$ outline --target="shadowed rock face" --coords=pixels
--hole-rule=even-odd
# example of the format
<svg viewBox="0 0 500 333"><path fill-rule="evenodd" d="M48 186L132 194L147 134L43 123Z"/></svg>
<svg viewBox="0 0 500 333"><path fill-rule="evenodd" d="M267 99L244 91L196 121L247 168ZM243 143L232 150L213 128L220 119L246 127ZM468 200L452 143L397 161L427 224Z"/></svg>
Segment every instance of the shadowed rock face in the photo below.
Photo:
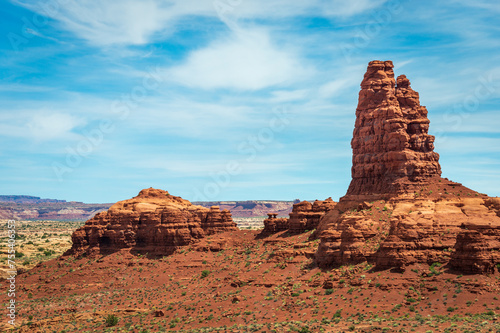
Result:
<svg viewBox="0 0 500 333"><path fill-rule="evenodd" d="M332 210L328 211L320 220L316 234L321 240L316 256L316 262L323 267L369 261L379 268L397 267L401 269L410 264L439 262L463 273L492 273L500 260L500 199L492 198L440 177L439 155L434 152L434 137L428 134L429 124L426 107L420 105L418 93L411 89L409 80L403 75L394 80L393 65L391 61L371 61L361 85L352 142L353 156L352 179L347 193Z"/></svg>
<svg viewBox="0 0 500 333"><path fill-rule="evenodd" d="M411 89L409 80L403 74L397 78L397 86L394 78L393 65L391 61L371 61L361 84L354 131L351 143L353 153L352 180L346 195L366 195L398 193L405 191L411 182L422 181L441 175L441 169L438 161L440 156L433 151L434 147L434 137L428 134L429 124L426 107L420 105L418 93Z"/></svg>
<svg viewBox="0 0 500 333"><path fill-rule="evenodd" d="M108 211L100 213L87 221L85 225L74 232L72 236L73 246L66 254L79 254L83 253L92 254L106 252L113 252L123 248L128 248L157 255L170 254L178 248L210 234L237 229L230 212L226 210L221 211L217 206L209 208L193 205L187 200L171 195L166 191L149 188L141 191L138 196L128 200L118 202L111 206Z"/></svg>

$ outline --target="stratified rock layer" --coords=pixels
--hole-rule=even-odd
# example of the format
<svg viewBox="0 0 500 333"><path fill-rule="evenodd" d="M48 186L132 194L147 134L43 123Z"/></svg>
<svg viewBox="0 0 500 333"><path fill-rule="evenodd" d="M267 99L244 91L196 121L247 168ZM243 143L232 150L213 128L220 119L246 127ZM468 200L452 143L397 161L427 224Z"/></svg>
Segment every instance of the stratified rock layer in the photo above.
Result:
<svg viewBox="0 0 500 333"><path fill-rule="evenodd" d="M276 214L268 214L268 218L264 220L264 227L263 234L269 234L281 231L288 230L292 233L296 234L298 233L302 233L308 230L313 230L318 227L321 217L325 215L325 213L334 208L336 204L331 198L321 201L317 200L313 203L306 201L299 202L293 205L292 211L289 215L289 219L283 218L278 218Z"/></svg>
<svg viewBox="0 0 500 333"><path fill-rule="evenodd" d="M111 206L107 212L99 213L86 222L84 226L75 231L72 236L73 245L67 254L71 254L112 252L123 248L127 248L151 254L170 254L178 248L210 234L237 229L230 212L226 210L221 211L217 206L209 208L193 205L187 200L171 195L166 191L149 188L141 191L138 196L128 200L118 202Z"/></svg>
<svg viewBox="0 0 500 333"><path fill-rule="evenodd" d="M440 177L441 171L438 154L434 152L434 137L428 134L429 124L426 107L420 105L418 93L411 89L409 80L403 74L394 80L393 64L389 61L371 61L361 84L352 145L353 153L352 179L347 193L336 206L321 218L316 234L321 240L316 256L316 262L321 266L341 265L368 261L380 268L396 267L402 269L411 264L439 262L464 273L492 273L500 262L500 199L492 198Z"/></svg>
<svg viewBox="0 0 500 333"><path fill-rule="evenodd" d="M408 184L417 181L424 181L432 177L439 177L441 173L438 154L434 152L434 137L428 134L429 124L426 107L420 105L419 96L410 86L409 80L402 74L397 80L397 86L394 78L393 65L391 61L371 61L361 84L354 131L351 143L353 154L352 180L346 195L370 195L379 194L383 195L401 193L408 189Z"/></svg>
<svg viewBox="0 0 500 333"><path fill-rule="evenodd" d="M264 230L263 228L262 234L265 235L276 233L282 231L288 230L289 228L289 220L286 218L278 218L276 213L268 213L268 218L263 221L264 225Z"/></svg>
<svg viewBox="0 0 500 333"><path fill-rule="evenodd" d="M457 237L455 247L450 264L453 268L461 270L467 273L494 273L496 265L500 264L500 198L488 198L482 204L489 209L484 209L471 211L471 206L465 213L469 215L473 213L483 215L479 218L471 218L460 226L461 230Z"/></svg>
<svg viewBox="0 0 500 333"><path fill-rule="evenodd" d="M315 200L312 204L307 201L303 201L299 203L293 205L292 211L289 216L289 228L291 233L301 233L307 230L313 230L317 228L321 217L324 216L327 211L332 210L336 204L331 197L323 201Z"/></svg>

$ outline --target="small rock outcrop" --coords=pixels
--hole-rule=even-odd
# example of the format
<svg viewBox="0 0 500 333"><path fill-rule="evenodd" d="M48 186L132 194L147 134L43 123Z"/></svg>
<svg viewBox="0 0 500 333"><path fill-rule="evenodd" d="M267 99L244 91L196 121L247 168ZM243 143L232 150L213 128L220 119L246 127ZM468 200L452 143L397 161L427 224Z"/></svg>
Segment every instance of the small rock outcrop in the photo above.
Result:
<svg viewBox="0 0 500 333"><path fill-rule="evenodd" d="M413 90L408 79L403 74L395 80L392 61L371 61L361 84L352 143L353 155L352 180L346 194L334 208L321 217L316 234L321 240L315 256L317 263L323 267L363 262L367 261L381 268L396 268L403 269L410 264L439 262L463 273L492 273L500 262L500 202L498 198L491 198L442 177L438 154L434 152L434 137L428 134L429 124L426 107L420 105L418 93Z"/></svg>
<svg viewBox="0 0 500 333"><path fill-rule="evenodd" d="M292 210L290 214L289 223L289 228L291 233L301 233L307 230L313 230L317 228L319 224L320 218L328 211L334 208L336 204L331 197L323 201L315 200L312 204L307 201L303 201L299 203L294 204Z"/></svg>
<svg viewBox="0 0 500 333"><path fill-rule="evenodd" d="M264 224L264 228L262 232L263 235L276 233L282 231L288 230L289 228L289 222L287 218L279 218L277 217L278 213L268 213L268 218L266 218L263 222Z"/></svg>
<svg viewBox="0 0 500 333"><path fill-rule="evenodd" d="M288 219L284 218L278 218L276 214L272 213L268 214L268 218L264 220L264 227L263 234L270 234L285 230L289 230L290 233L298 234L309 230L313 230L317 228L321 217L327 212L335 207L336 203L330 198L323 201L317 200L312 203L308 201L304 201L293 204L293 207Z"/></svg>
<svg viewBox="0 0 500 333"><path fill-rule="evenodd" d="M456 240L455 249L451 257L450 265L454 268L469 273L494 273L500 262L500 225L498 217L500 217L500 198L488 198L484 203L488 210L482 209L482 218L478 219L470 219L461 225L461 230L458 235Z"/></svg>
<svg viewBox="0 0 500 333"><path fill-rule="evenodd" d="M191 243L196 240L215 233L237 229L230 212L226 210L220 211L219 207L215 206L209 208L193 205L187 200L171 195L166 191L150 188L141 191L138 196L128 200L120 201L111 206L108 211L99 213L87 221L84 226L76 230L72 236L73 246L66 254L78 255L83 253L90 254L113 252L123 248L128 248L153 255L165 255L173 253L177 248Z"/></svg>

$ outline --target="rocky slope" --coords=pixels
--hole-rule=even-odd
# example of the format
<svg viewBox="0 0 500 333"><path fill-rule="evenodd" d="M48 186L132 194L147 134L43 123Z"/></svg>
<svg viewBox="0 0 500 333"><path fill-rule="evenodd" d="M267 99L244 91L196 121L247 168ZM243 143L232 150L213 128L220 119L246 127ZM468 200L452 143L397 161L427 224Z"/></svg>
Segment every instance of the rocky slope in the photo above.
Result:
<svg viewBox="0 0 500 333"><path fill-rule="evenodd" d="M403 74L395 80L392 61L371 61L362 82L352 142L353 156L352 180L346 195L340 200L336 207L321 218L316 234L321 240L316 256L316 262L322 267L365 262L376 264L378 268L395 267L401 269L416 263L440 263L462 272L473 273L491 273L500 261L499 252L500 208L498 198L492 198L440 177L439 155L434 152L434 137L428 134L429 124L426 107L420 105L418 93L413 90L408 79Z"/></svg>
<svg viewBox="0 0 500 333"><path fill-rule="evenodd" d="M131 332L131 326L134 332L199 332L355 332L496 332L500 329L497 297L500 290L500 280L494 275L462 275L449 271L444 267L430 267L424 264L415 264L402 273L389 270L374 271L369 263L349 265L326 271L314 266L311 259L318 241L308 241L310 233L291 235L285 231L259 239L256 230L238 230L210 235L161 259L135 255L126 249L107 255L92 257L62 257L41 263L31 270L16 277L16 304L21 310L16 315L17 332ZM106 319L110 314L120 318L114 327L107 326ZM7 293L0 293L0 303L10 302Z"/></svg>
<svg viewBox="0 0 500 333"><path fill-rule="evenodd" d="M227 209L222 211L216 206L209 208L193 205L188 201L172 195L165 191L150 188L141 191L138 196L128 200L118 202L111 206L109 210L98 214L86 222L84 226L72 234L73 246L66 254L78 255L83 253L92 254L111 252L124 248L128 248L152 255L164 255L173 253L177 248L191 243L208 235L224 231L238 230L232 219L231 214Z"/></svg>

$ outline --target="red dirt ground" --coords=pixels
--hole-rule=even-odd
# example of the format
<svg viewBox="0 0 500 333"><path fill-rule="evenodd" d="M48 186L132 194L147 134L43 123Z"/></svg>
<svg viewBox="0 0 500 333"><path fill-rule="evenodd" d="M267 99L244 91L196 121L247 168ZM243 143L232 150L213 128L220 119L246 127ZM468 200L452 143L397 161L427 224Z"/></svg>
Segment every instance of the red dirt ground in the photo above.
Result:
<svg viewBox="0 0 500 333"><path fill-rule="evenodd" d="M131 253L125 250L92 258L61 257L44 263L17 277L18 294L18 332L202 332L218 331L239 332L348 332L500 332L499 316L500 310L500 275L459 275L448 271L446 267L411 266L402 273L390 271L373 271L368 264L362 264L322 270L314 266L312 258L319 240L309 241L310 232L292 236L282 232L266 238L258 238L258 231L239 230L210 236L195 244L184 247L169 257L155 258ZM111 314L119 318L115 326L106 327L105 319ZM5 303L8 296L3 292L1 300Z"/></svg>

